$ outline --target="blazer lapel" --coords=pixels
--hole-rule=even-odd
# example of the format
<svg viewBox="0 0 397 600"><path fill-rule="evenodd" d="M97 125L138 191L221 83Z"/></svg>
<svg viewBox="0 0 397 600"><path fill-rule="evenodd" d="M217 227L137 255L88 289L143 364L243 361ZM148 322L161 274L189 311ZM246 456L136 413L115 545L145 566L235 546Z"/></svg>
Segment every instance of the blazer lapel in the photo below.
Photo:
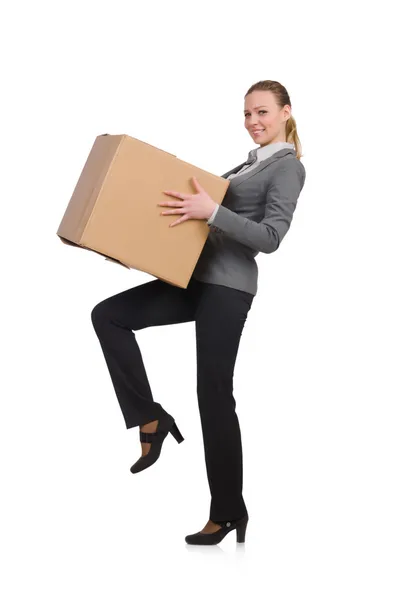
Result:
<svg viewBox="0 0 397 600"><path fill-rule="evenodd" d="M235 181L234 177L230 182L234 184L235 187L243 183L250 177L255 175L262 170L280 158L288 154L292 154L296 156L296 151L292 148L283 148L272 155L266 159L260 162L255 168L241 174ZM236 167L221 176L221 177L226 178L231 174L237 173L242 167L245 163L245 162Z"/></svg>
<svg viewBox="0 0 397 600"><path fill-rule="evenodd" d="M238 166L232 169L226 173L222 175L221 176L221 177L226 178L231 174L233 174L239 171L245 163L245 161Z"/></svg>

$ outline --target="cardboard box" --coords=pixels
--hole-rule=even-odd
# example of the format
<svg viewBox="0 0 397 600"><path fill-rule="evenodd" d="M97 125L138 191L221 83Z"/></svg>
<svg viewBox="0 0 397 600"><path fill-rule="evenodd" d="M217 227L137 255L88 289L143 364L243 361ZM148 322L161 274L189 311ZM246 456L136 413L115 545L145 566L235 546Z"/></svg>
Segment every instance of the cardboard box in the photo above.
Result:
<svg viewBox="0 0 397 600"><path fill-rule="evenodd" d="M104 134L96 138L60 224L57 233L62 242L95 252L126 267L145 272L174 285L186 289L210 230L206 220L190 219L174 227L169 227L169 223L178 219L182 214L160 215L168 207L161 207L156 204L174 198L163 193L164 190L173 190L184 193L196 193L191 178L195 176L214 201L221 204L231 181L201 169L179 159L174 155L127 135L114 135Z"/></svg>

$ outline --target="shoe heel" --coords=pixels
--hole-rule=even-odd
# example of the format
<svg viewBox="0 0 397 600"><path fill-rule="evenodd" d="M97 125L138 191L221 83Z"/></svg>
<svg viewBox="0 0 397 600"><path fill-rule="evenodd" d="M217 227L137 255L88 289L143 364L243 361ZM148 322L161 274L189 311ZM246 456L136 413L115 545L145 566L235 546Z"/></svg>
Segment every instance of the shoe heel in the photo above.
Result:
<svg viewBox="0 0 397 600"><path fill-rule="evenodd" d="M239 524L236 528L236 532L237 542L240 543L244 543L245 541L245 537L248 520L247 518L246 520Z"/></svg>
<svg viewBox="0 0 397 600"><path fill-rule="evenodd" d="M184 439L175 422L174 422L170 430L170 432L178 443L180 443L185 440Z"/></svg>

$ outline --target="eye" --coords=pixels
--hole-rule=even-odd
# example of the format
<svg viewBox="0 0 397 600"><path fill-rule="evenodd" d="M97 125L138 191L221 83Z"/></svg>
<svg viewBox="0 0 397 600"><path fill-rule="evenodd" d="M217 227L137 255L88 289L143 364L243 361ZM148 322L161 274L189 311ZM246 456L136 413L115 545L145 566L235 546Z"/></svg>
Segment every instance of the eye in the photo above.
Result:
<svg viewBox="0 0 397 600"><path fill-rule="evenodd" d="M269 111L263 110L261 110L257 112L261 113L266 113ZM246 117L251 113L246 113L245 116Z"/></svg>

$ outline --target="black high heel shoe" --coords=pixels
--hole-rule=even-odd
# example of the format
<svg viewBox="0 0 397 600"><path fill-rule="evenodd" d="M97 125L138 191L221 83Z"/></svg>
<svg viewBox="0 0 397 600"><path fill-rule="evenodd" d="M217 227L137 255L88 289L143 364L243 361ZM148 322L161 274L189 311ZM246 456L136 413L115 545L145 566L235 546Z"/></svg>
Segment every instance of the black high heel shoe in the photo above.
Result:
<svg viewBox="0 0 397 600"><path fill-rule="evenodd" d="M188 535L185 537L185 541L189 544L208 545L218 544L229 532L235 529L236 533L237 543L245 543L245 537L246 529L249 518L248 514L239 519L230 521L214 521L214 523L222 526L220 529L212 533L204 533L200 532Z"/></svg>
<svg viewBox="0 0 397 600"><path fill-rule="evenodd" d="M171 433L177 442L181 443L184 439L177 426L173 417L166 412L158 420L157 429L155 432L151 433L140 431L140 441L146 443L150 443L151 445L149 452L145 455L140 457L130 468L131 473L135 474L147 468L157 461L160 455L164 440L169 433Z"/></svg>

